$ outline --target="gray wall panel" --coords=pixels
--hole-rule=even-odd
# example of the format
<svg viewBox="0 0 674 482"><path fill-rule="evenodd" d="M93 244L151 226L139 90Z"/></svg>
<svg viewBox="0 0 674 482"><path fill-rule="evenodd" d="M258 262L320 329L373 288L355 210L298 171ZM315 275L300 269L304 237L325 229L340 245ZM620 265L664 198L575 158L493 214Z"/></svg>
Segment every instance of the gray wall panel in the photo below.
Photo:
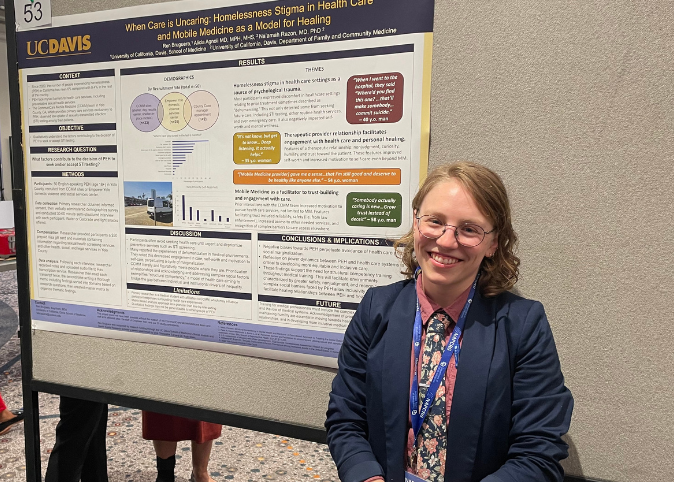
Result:
<svg viewBox="0 0 674 482"><path fill-rule="evenodd" d="M674 202L672 166L674 155L674 2L475 2L440 2L436 15L432 106L432 163L461 159L483 162L502 174L512 197L516 227L521 239L522 277L516 288L522 295L543 301L552 325L566 378L577 402L569 438L573 453L564 465L571 474L616 481L653 482L671 479L674 415L674 358L670 347L674 336L671 313L674 227L670 219Z"/></svg>
<svg viewBox="0 0 674 482"><path fill-rule="evenodd" d="M52 16L59 16L92 12L96 11L107 10L158 3L173 3L162 0L98 0L95 2L80 0L52 0Z"/></svg>
<svg viewBox="0 0 674 482"><path fill-rule="evenodd" d="M571 456L564 464L570 474L617 481L650 482L669 480L674 472L674 433L674 356L671 349L674 332L669 301L673 297L674 225L671 221L674 147L674 2L642 2L519 1L479 2L438 0L434 54L431 163L461 159L483 162L501 173L511 193L517 230L521 238L522 277L517 292L544 302L554 332L567 381L577 403L570 435ZM301 422L320 427L332 373L321 369L230 355L68 335L39 332L35 334L35 375L42 380L81 386L242 413L295 421L297 403L306 404ZM153 2L123 1L93 2L53 0L55 15ZM241 390L252 375L264 373L270 383L261 383L254 399ZM294 402L287 407L270 406L270 398L279 399L279 392ZM160 383L168 370L176 384Z"/></svg>
<svg viewBox="0 0 674 482"><path fill-rule="evenodd" d="M335 371L327 368L309 367L299 364L189 349L42 331L33 331L34 376L36 380L220 411L323 429L327 405L326 397Z"/></svg>

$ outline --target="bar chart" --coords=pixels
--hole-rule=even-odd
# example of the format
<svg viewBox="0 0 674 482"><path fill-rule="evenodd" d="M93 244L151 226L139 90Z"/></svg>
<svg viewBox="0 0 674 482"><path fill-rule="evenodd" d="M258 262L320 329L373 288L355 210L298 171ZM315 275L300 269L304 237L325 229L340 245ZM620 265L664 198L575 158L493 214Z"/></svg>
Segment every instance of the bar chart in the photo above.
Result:
<svg viewBox="0 0 674 482"><path fill-rule="evenodd" d="M211 176L209 174L210 152L210 145L208 140L172 140L171 145L172 169L173 175L183 179L207 179Z"/></svg>
<svg viewBox="0 0 674 482"><path fill-rule="evenodd" d="M230 204L220 192L210 192L188 193L180 194L176 208L176 216L181 224L194 227L208 225L212 226L219 225L227 225L231 224L231 202Z"/></svg>

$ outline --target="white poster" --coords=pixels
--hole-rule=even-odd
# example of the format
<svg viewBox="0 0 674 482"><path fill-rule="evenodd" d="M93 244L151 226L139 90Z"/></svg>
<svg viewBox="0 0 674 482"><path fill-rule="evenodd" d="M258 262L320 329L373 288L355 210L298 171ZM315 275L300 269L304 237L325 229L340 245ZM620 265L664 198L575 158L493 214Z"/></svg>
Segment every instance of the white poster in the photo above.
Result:
<svg viewBox="0 0 674 482"><path fill-rule="evenodd" d="M402 278L391 243L412 225L411 199L427 166L433 1L383 0L216 2L178 2L55 18L51 28L18 33L30 243L32 315L33 328L253 355L334 367L346 327L366 289Z"/></svg>

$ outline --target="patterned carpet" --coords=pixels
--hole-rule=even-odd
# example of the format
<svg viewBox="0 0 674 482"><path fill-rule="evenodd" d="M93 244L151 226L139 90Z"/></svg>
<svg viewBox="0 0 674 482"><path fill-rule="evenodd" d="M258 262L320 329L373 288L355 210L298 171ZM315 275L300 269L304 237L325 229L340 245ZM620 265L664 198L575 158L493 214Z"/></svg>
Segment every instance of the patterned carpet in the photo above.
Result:
<svg viewBox="0 0 674 482"><path fill-rule="evenodd" d="M229 427L223 427L223 434L214 444L209 467L212 477L218 482L228 480L247 482L274 480L281 482L313 480L327 482L338 482L336 470L326 445ZM111 406L109 411L108 432L108 473L111 482L150 482L156 480L155 459L151 443L141 438L141 411L129 408ZM14 336L0 350L0 391L9 409L21 408L22 404L20 350L18 337ZM23 424L0 437L0 480L25 479L25 466ZM42 393L40 397L40 424L43 476L54 440L54 432L58 419L58 396ZM15 271L0 272L0 300L17 311L16 276ZM178 446L176 473L178 482L187 482L191 472L190 442L181 442Z"/></svg>

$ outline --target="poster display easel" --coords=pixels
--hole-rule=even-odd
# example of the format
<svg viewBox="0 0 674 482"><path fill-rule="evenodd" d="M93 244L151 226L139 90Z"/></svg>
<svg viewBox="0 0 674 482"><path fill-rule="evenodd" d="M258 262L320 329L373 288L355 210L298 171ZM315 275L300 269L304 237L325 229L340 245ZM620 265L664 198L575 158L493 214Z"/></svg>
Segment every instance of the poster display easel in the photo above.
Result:
<svg viewBox="0 0 674 482"><path fill-rule="evenodd" d="M433 1L375 0L224 2L171 2L54 18L50 27L16 31L13 5L7 5L8 46L14 139L14 190L24 394L26 411L27 480L40 480L37 392L43 391L323 442L322 419L343 331L368 287L392 282L400 276L391 242L412 224L411 199L428 166L428 147ZM272 413L264 400L273 400L279 408Z"/></svg>

